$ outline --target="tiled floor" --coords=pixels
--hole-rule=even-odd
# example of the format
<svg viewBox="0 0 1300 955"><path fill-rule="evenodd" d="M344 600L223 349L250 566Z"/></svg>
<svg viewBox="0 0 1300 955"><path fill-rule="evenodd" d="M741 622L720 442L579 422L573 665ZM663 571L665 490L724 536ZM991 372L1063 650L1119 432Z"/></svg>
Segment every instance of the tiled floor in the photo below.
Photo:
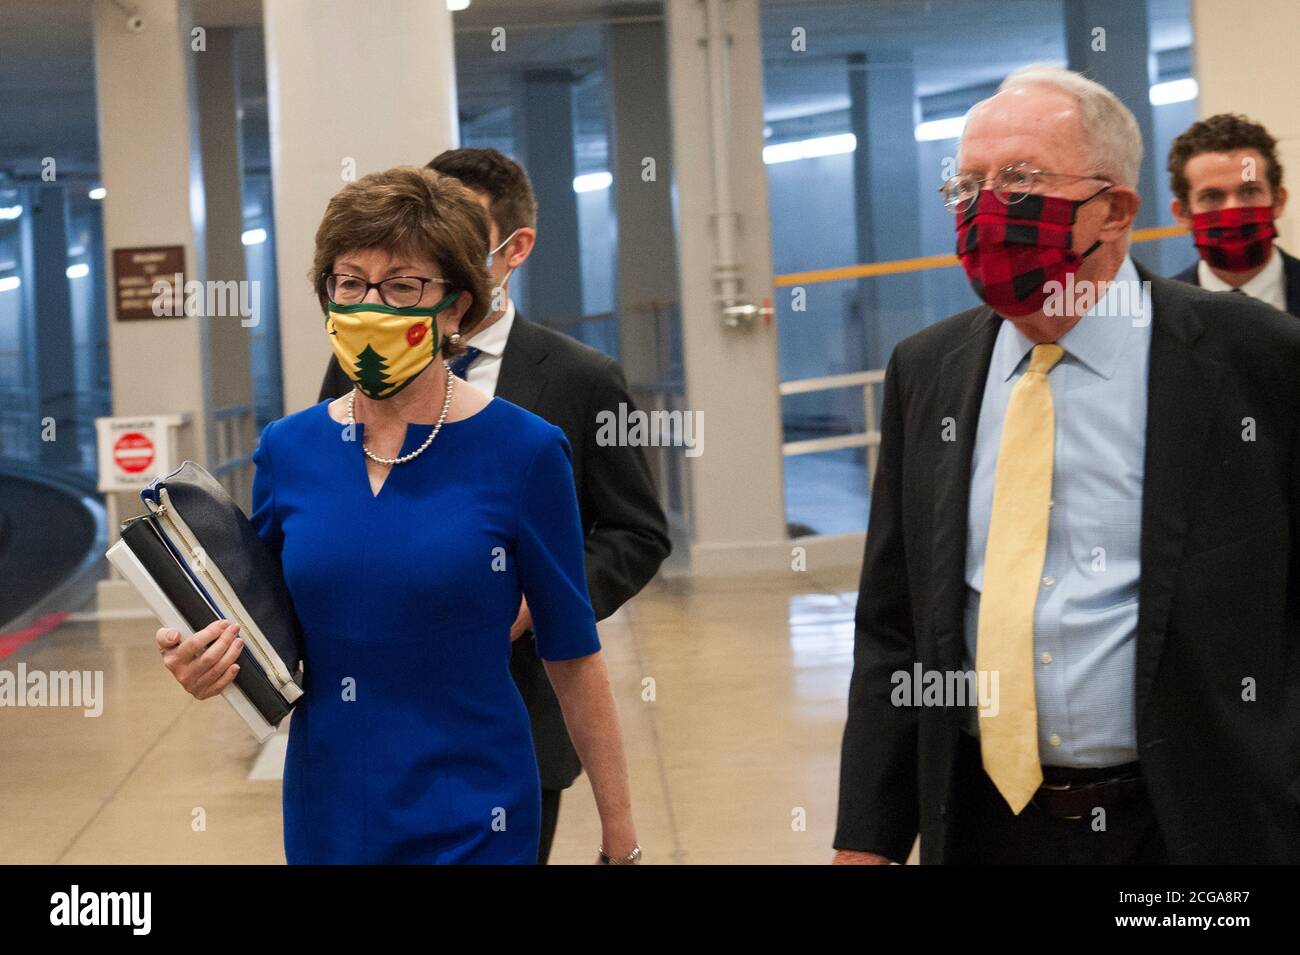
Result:
<svg viewBox="0 0 1300 955"><path fill-rule="evenodd" d="M632 780L635 816L647 863L821 863L829 860L834 823L840 740L851 661L855 568L739 580L661 579L600 629L620 710ZM260 748L225 702L191 700L160 665L148 620L68 622L0 662L0 669L104 671L104 714L87 719L80 709L0 707L0 862L141 863L282 863L280 781L247 779ZM589 786L584 776L564 797L552 862L589 863L599 840L599 826Z"/></svg>

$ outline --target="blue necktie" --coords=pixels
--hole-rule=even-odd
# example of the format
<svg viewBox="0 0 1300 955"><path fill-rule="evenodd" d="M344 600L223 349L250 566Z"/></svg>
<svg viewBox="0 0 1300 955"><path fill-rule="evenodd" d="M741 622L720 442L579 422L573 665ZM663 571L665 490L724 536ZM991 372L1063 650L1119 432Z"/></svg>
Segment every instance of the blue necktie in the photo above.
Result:
<svg viewBox="0 0 1300 955"><path fill-rule="evenodd" d="M455 357L448 362L450 369L457 377L465 379L469 367L481 353L481 350L473 346L466 346L466 350L460 355Z"/></svg>

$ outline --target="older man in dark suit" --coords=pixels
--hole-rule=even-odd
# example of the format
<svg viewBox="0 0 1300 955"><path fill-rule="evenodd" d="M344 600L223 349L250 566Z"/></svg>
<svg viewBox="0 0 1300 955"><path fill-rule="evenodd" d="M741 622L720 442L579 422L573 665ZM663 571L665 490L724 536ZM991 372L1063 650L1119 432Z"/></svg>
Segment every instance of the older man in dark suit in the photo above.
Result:
<svg viewBox="0 0 1300 955"><path fill-rule="evenodd" d="M566 336L521 317L508 293L509 275L528 258L536 238L537 202L524 169L497 150L468 148L445 151L427 166L459 180L475 193L489 213L491 237L490 269L494 283L492 312L469 339L467 352L451 363L453 371L470 383L537 414L564 431L571 445L573 470L586 537L585 558L589 595L598 621L609 616L647 585L671 550L665 521L643 452L639 447L597 440L598 413L634 407L617 361ZM546 864L556 829L561 793L573 783L582 768L565 726L561 709L531 640L531 624L526 595L512 633L512 672L531 717L542 791L542 817L539 862ZM332 357L320 393L321 401L346 394L353 385Z"/></svg>
<svg viewBox="0 0 1300 955"><path fill-rule="evenodd" d="M918 832L925 863L1211 863L1300 861L1300 386L1300 326L1283 313L1244 296L1216 295L1147 274L1128 258L1142 140L1132 115L1108 90L1065 69L1031 68L1009 76L997 94L972 109L963 135L959 172L944 188L956 220L959 259L985 305L941 321L899 344L887 368L880 452L856 618L855 660L842 751L837 863L903 862Z"/></svg>

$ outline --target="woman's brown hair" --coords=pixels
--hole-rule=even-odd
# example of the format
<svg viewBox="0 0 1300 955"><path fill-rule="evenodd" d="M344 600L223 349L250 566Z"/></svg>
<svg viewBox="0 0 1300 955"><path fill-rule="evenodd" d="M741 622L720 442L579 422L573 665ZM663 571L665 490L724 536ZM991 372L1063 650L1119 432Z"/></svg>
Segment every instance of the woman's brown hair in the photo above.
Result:
<svg viewBox="0 0 1300 955"><path fill-rule="evenodd" d="M488 215L472 193L455 179L426 168L402 166L367 175L343 188L331 199L315 237L315 252L311 276L323 313L329 310L326 282L336 260L350 252L372 249L427 258L436 263L449 283L447 291L467 292L473 300L460 321L459 330L464 339L490 314L490 279L486 261L490 232ZM462 351L465 346L444 342L443 355L448 358Z"/></svg>

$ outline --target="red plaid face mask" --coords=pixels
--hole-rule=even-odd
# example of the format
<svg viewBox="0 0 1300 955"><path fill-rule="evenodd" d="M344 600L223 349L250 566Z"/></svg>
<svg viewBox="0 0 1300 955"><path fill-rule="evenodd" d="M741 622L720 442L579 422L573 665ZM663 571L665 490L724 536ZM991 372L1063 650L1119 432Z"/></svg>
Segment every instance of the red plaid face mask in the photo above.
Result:
<svg viewBox="0 0 1300 955"><path fill-rule="evenodd" d="M957 254L975 292L999 314L1011 317L1027 316L1043 308L1050 292L1044 288L1050 281L1063 283L1100 244L1100 239L1080 255L1072 250L1072 228L1079 208L1111 187L1107 186L1086 199L1076 200L1032 194L1008 206L990 190L981 190L969 208L957 214Z"/></svg>
<svg viewBox="0 0 1300 955"><path fill-rule="evenodd" d="M1197 213L1192 216L1195 245L1201 258L1210 266L1227 271L1246 271L1262 265L1270 257L1273 238L1277 235L1272 206L1242 206Z"/></svg>

